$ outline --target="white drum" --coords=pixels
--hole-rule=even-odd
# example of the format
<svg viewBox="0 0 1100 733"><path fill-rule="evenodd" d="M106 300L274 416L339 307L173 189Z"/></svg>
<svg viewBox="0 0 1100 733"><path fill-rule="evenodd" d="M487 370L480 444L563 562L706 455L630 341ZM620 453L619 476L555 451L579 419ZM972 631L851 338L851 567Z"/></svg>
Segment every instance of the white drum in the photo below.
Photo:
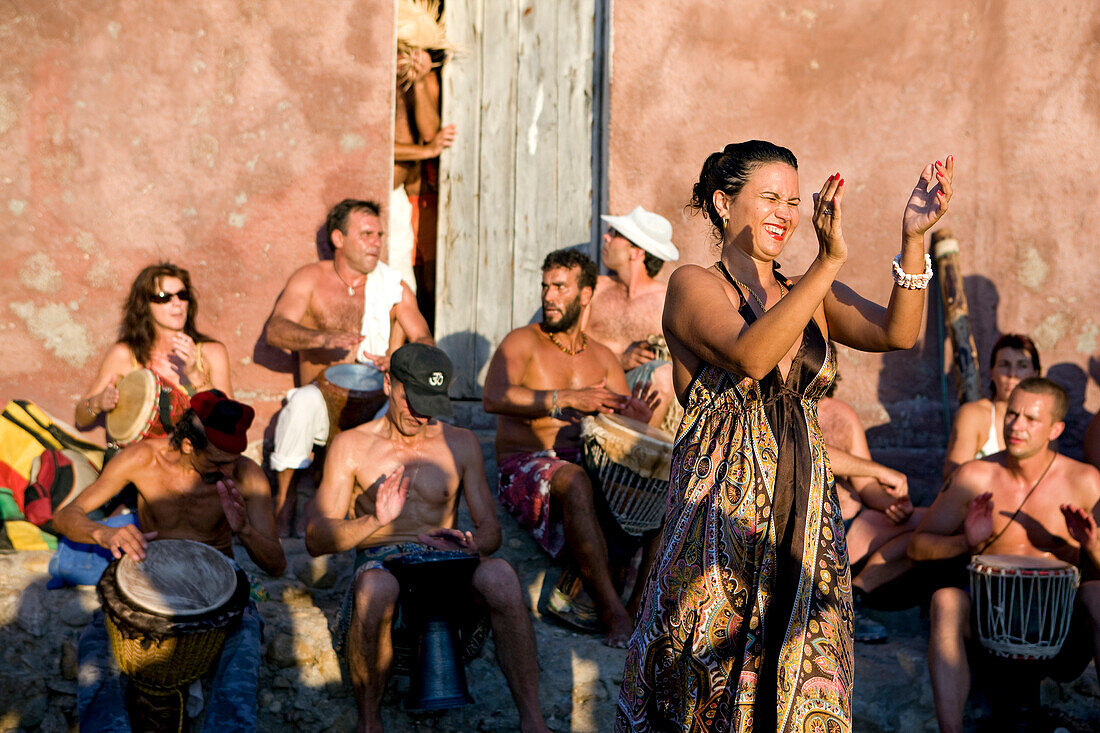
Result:
<svg viewBox="0 0 1100 733"><path fill-rule="evenodd" d="M1052 558L1010 555L976 555L969 565L972 603L980 641L988 651L999 657L1022 660L1050 659L1058 654L1069 631L1073 606L1080 575L1076 567Z"/></svg>
<svg viewBox="0 0 1100 733"><path fill-rule="evenodd" d="M581 424L586 468L598 477L601 489L614 517L625 532L637 536L660 526L665 512L674 438L664 431L616 414L585 416Z"/></svg>

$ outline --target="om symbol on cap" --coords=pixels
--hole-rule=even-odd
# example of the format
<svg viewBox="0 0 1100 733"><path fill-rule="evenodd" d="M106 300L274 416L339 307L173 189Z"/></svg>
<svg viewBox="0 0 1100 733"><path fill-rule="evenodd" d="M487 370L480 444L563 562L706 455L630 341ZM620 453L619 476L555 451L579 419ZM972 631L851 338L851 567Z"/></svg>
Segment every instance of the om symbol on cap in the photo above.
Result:
<svg viewBox="0 0 1100 733"><path fill-rule="evenodd" d="M428 384L434 387L442 386L444 381L444 377L442 372L436 371L431 374L428 380Z"/></svg>

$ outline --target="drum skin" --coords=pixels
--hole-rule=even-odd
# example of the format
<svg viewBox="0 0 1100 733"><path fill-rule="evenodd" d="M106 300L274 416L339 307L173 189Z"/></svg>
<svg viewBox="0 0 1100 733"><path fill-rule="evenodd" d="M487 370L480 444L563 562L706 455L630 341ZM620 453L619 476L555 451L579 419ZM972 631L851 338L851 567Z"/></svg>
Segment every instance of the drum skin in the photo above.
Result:
<svg viewBox="0 0 1100 733"><path fill-rule="evenodd" d="M585 417L582 421L582 430L585 466L601 490L611 512L619 526L630 535L638 536L659 527L663 520L672 458L673 438L666 432L620 415L601 415Z"/></svg>
<svg viewBox="0 0 1100 733"><path fill-rule="evenodd" d="M158 406L157 399L160 387L160 378L149 369L135 369L118 381L116 386L119 393L118 404L108 412L105 419L108 437L112 442L124 446L144 436L158 417Z"/></svg>
<svg viewBox="0 0 1100 733"><path fill-rule="evenodd" d="M1050 659L1058 654L1068 633L1080 574L1076 567L1052 558L1010 555L975 555L969 565L973 611L979 639L986 650L998 657L1021 660Z"/></svg>
<svg viewBox="0 0 1100 733"><path fill-rule="evenodd" d="M183 615L153 612L132 601L133 592L124 589L132 572L124 566L142 564L126 556L110 563L97 585L97 593L103 608L105 624L119 668L138 684L155 690L180 688L207 674L219 658L227 633L239 619L249 600L249 583L243 571L231 569L231 575L224 576L216 558L198 562L188 556L188 562L174 564L177 570L194 578L217 577L220 584L228 577L234 585L227 599L214 607L203 608L197 604L184 602ZM184 540L161 540L150 543L149 551L171 553L174 546L192 552L190 545L202 544ZM175 579L167 579L165 584L177 590L183 586ZM224 589L215 589L211 594L224 598ZM158 568L171 567L173 563L158 563ZM218 551L203 545L212 553L219 555ZM228 565L228 560L222 556L220 562ZM172 603L171 596L165 596L168 604Z"/></svg>
<svg viewBox="0 0 1100 733"><path fill-rule="evenodd" d="M346 430L371 420L387 399L383 389L383 377L381 372L372 366L354 363L329 366L317 379L316 383L327 405L330 425L329 441L341 430Z"/></svg>

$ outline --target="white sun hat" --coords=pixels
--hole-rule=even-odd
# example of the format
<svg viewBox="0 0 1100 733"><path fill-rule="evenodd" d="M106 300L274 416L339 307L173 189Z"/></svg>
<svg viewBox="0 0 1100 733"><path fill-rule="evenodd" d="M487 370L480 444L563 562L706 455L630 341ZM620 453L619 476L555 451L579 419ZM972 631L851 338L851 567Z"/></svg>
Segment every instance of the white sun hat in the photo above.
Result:
<svg viewBox="0 0 1100 733"><path fill-rule="evenodd" d="M638 205L630 214L623 216L600 215L602 220L635 245L664 261L677 261L679 257L678 248L671 242L672 228L670 222L661 215L649 211Z"/></svg>

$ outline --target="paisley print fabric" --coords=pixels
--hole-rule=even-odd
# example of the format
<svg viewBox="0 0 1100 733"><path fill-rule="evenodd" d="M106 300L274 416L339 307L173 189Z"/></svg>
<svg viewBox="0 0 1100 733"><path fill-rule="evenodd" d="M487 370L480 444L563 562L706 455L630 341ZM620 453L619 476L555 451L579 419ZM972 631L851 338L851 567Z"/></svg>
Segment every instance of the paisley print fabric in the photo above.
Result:
<svg viewBox="0 0 1100 733"><path fill-rule="evenodd" d="M835 377L835 357L814 321L810 322L785 380L777 369L760 381L738 377L707 363L701 365L690 386L685 414L676 439L662 547L652 569L629 648L618 706L616 731L785 731L835 733L850 731L853 664L851 585L842 517L817 416L817 403ZM740 313L748 324L756 319L741 293Z"/></svg>

